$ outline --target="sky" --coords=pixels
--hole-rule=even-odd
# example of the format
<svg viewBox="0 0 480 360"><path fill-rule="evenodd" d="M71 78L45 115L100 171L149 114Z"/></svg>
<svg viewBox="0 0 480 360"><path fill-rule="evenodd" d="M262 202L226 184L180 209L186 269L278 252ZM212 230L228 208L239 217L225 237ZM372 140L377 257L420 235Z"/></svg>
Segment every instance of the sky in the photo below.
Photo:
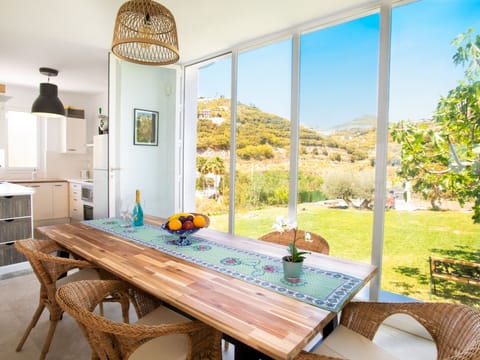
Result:
<svg viewBox="0 0 480 360"><path fill-rule="evenodd" d="M392 35L390 93L390 122L396 122L405 119L417 120L431 117L441 96L446 96L449 90L454 88L463 77L463 69L454 65L451 59L456 49L450 43L459 34L472 27L476 33L480 33L480 0L423 0L418 2L394 8L392 12ZM300 76L300 120L302 124L314 128L326 130L364 116L375 116L377 109L377 83L380 15L374 14L363 18L301 35ZM264 47L239 53L238 64L238 98L240 102L254 105L264 111L290 118L291 60L291 40L287 39ZM201 97L230 97L230 59L224 59L200 70L199 93Z"/></svg>

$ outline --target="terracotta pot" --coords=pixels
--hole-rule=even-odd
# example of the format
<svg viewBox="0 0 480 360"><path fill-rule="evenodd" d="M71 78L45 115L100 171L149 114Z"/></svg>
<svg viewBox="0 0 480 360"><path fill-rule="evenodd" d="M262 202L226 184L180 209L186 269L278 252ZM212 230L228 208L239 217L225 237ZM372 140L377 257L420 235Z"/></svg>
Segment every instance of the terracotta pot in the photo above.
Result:
<svg viewBox="0 0 480 360"><path fill-rule="evenodd" d="M281 259L283 260L283 264L284 276L285 280L291 282L298 282L300 278L301 272L302 274L303 261L297 262L293 262L290 260L292 256L285 256Z"/></svg>

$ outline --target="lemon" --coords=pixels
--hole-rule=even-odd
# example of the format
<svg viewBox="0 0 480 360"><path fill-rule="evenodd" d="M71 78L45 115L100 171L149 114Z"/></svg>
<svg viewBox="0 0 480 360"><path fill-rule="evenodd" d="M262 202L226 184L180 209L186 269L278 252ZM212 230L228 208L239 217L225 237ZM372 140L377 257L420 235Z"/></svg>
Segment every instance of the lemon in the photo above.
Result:
<svg viewBox="0 0 480 360"><path fill-rule="evenodd" d="M193 219L193 223L195 227L200 228L205 227L206 224L206 220L204 216L200 215L195 215Z"/></svg>
<svg viewBox="0 0 480 360"><path fill-rule="evenodd" d="M168 224L168 228L171 230L180 230L182 227L182 222L180 220L176 219L171 219Z"/></svg>

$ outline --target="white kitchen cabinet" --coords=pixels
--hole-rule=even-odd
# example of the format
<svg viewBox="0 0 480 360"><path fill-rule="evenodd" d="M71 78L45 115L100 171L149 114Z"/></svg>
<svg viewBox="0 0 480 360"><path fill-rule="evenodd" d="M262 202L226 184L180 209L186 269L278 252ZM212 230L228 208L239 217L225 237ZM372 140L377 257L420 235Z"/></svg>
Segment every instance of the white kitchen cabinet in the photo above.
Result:
<svg viewBox="0 0 480 360"><path fill-rule="evenodd" d="M54 183L52 185L53 214L53 219L60 218L65 218L69 217L69 213L68 190L68 184L64 182Z"/></svg>
<svg viewBox="0 0 480 360"><path fill-rule="evenodd" d="M37 182L31 183L22 184L33 189L35 192L32 197L33 205L33 217L34 221L47 220L53 219L68 218L69 214L68 201L68 188L66 182Z"/></svg>
<svg viewBox="0 0 480 360"><path fill-rule="evenodd" d="M61 151L65 153L86 153L86 123L85 119L81 118L66 117L62 119L61 134Z"/></svg>
<svg viewBox="0 0 480 360"><path fill-rule="evenodd" d="M28 183L23 185L30 187L34 190L34 194L32 195L33 211L33 216L34 220L40 220L49 219L53 211L52 208L52 196L51 185L48 183Z"/></svg>
<svg viewBox="0 0 480 360"><path fill-rule="evenodd" d="M83 202L81 199L81 184L72 182L70 182L69 200L70 202L70 218L75 221L83 221Z"/></svg>

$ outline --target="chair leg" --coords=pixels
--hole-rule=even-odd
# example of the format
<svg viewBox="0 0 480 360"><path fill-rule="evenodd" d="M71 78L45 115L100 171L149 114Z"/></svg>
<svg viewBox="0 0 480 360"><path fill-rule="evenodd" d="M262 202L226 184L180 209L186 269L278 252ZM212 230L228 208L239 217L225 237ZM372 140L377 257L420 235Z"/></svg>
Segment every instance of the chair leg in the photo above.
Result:
<svg viewBox="0 0 480 360"><path fill-rule="evenodd" d="M128 324L130 322L129 317L130 300L126 297L122 297L118 300L121 306L123 322Z"/></svg>
<svg viewBox="0 0 480 360"><path fill-rule="evenodd" d="M51 320L49 330L42 351L40 358L40 360L44 360L49 350L56 328L58 321L59 320Z"/></svg>
<svg viewBox="0 0 480 360"><path fill-rule="evenodd" d="M99 307L99 311L101 316L103 317L104 315L104 307L103 302L100 302Z"/></svg>
<svg viewBox="0 0 480 360"><path fill-rule="evenodd" d="M22 348L31 331L36 325L45 307L44 303L39 303L39 304L31 320L31 321L24 334L18 345L17 344L16 352L19 352Z"/></svg>

